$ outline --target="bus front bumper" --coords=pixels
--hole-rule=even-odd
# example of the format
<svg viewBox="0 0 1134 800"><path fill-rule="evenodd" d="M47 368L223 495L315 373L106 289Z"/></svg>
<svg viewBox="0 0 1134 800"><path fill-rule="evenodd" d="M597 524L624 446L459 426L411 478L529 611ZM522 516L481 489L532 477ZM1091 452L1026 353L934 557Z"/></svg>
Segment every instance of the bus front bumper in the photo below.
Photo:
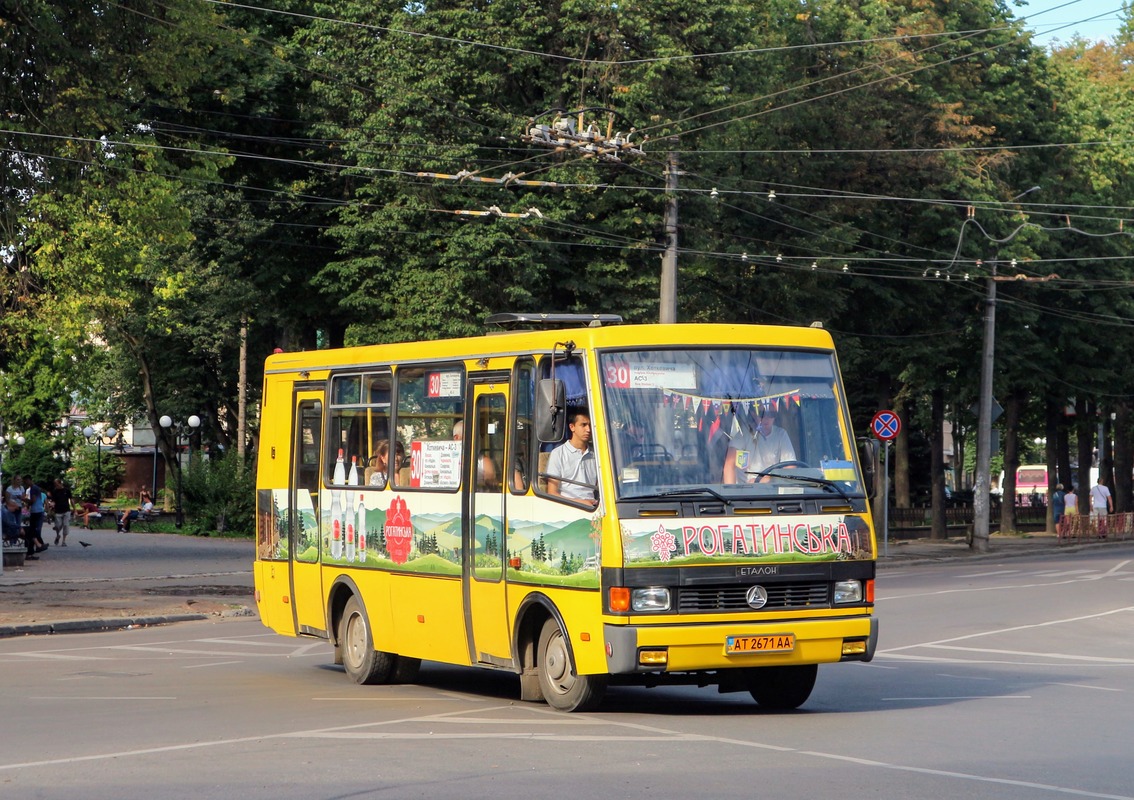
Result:
<svg viewBox="0 0 1134 800"><path fill-rule="evenodd" d="M843 618L692 625L604 625L608 672L613 675L652 672L687 672L765 666L811 664L872 660L877 645L879 622L873 615ZM782 652L755 652L732 654L726 652L726 641L731 637L782 637L789 634L794 637L792 650Z"/></svg>

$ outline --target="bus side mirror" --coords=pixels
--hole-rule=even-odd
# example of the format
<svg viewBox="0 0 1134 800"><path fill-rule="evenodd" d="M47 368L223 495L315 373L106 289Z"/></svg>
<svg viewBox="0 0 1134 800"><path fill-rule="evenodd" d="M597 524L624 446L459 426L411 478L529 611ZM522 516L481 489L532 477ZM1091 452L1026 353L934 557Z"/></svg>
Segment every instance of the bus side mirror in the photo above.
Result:
<svg viewBox="0 0 1134 800"><path fill-rule="evenodd" d="M863 473L864 490L868 498L873 498L875 494L876 474L878 462L878 445L876 440L872 438L862 438L858 440L860 465Z"/></svg>
<svg viewBox="0 0 1134 800"><path fill-rule="evenodd" d="M534 410L534 421L536 436L540 442L559 442L563 440L566 426L565 389L563 381L556 379L542 379L537 382Z"/></svg>

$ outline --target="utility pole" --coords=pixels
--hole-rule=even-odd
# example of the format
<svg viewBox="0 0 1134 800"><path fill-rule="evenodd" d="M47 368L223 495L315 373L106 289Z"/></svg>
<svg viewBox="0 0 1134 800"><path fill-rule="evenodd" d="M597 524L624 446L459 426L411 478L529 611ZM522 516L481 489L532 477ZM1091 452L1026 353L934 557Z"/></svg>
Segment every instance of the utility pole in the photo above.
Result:
<svg viewBox="0 0 1134 800"><path fill-rule="evenodd" d="M244 465L246 431L247 385L247 344L248 322L247 315L242 315L240 320L239 339L238 415L237 434L237 451L242 469Z"/></svg>
<svg viewBox="0 0 1134 800"><path fill-rule="evenodd" d="M525 134L521 136L522 140L535 146L548 148L553 152L617 163L630 156L645 156L644 150L630 140L636 129L631 125L627 134L613 129L616 117L630 123L621 113L608 108L589 107L571 111L553 109L528 120ZM677 195L679 170L676 151L669 151L666 164L666 202L664 214L665 249L662 255L659 306L659 322L665 324L677 322L677 298L678 204ZM496 183L553 186L551 182L521 181L521 176L510 174L501 179L483 178L463 171L455 175L417 173L422 176ZM606 113L607 123L605 133L594 123L587 124L586 113ZM554 118L550 124L541 120L553 114ZM478 212L463 211L453 213L474 214Z"/></svg>
<svg viewBox="0 0 1134 800"><path fill-rule="evenodd" d="M974 513L972 549L981 553L989 551L991 429L995 335L996 287L997 263L995 257L991 263L991 271L987 281L987 290L985 304L985 324L978 412L978 430L973 505Z"/></svg>
<svg viewBox="0 0 1134 800"><path fill-rule="evenodd" d="M984 341L978 411L978 431L973 509L974 513L972 549L981 553L989 552L990 514L990 484L991 437L995 338L996 285L998 253L991 261L990 274L987 281ZM1053 274L1042 278L1026 278L1015 276L1009 280L1046 281L1059 277ZM1042 187L1035 185L1014 197L1008 202L1014 202ZM1011 241L1023 229L1023 225L1003 240L994 240L1001 244ZM1014 502L1014 498L1003 498L1002 501ZM970 206L969 215L971 219L974 212ZM1012 267L1017 264L1013 258Z"/></svg>
<svg viewBox="0 0 1134 800"><path fill-rule="evenodd" d="M662 267L660 285L660 299L659 322L663 324L672 324L677 322L676 302L677 292L677 227L678 207L677 192L679 175L676 152L670 151L667 160L666 185L666 203L664 220L666 247L662 257Z"/></svg>

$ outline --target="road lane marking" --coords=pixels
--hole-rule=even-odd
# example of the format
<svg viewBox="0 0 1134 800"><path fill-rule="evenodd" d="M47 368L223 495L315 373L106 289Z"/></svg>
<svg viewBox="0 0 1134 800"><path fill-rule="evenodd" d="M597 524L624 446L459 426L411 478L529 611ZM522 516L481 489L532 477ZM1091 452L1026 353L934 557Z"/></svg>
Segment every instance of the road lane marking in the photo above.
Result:
<svg viewBox="0 0 1134 800"><path fill-rule="evenodd" d="M489 740L527 740L540 739L558 742L679 742L704 741L704 737L698 734L685 734L668 736L601 734L564 734L533 732L505 732L483 733L443 732L410 733L397 731L365 732L339 734L328 732L302 737L322 739L393 740L455 740L466 739Z"/></svg>
<svg viewBox="0 0 1134 800"><path fill-rule="evenodd" d="M1130 560L1126 560L1121 562L1114 567L1106 573L1104 573L1102 577L1107 577L1115 575L1127 565L1132 562Z"/></svg>
<svg viewBox="0 0 1134 800"><path fill-rule="evenodd" d="M1056 682L1052 682L1051 685L1063 686L1067 687L1076 688L1088 689L1101 691L1124 692L1124 690L1111 687L1105 687L1077 684Z"/></svg>
<svg viewBox="0 0 1134 800"><path fill-rule="evenodd" d="M803 754L885 769L983 783L1021 788L1034 789L1055 793L1081 797L1100 798L1104 800L1134 800L1131 796L1096 792L1070 787L1062 787L1056 785L979 775L975 774L903 765L811 751L799 751Z"/></svg>
<svg viewBox="0 0 1134 800"><path fill-rule="evenodd" d="M970 594L976 592L987 592L1036 588L1049 588L1059 586L1099 580L1105 576L1099 574L1074 577L1063 580L1047 582L1011 584L1003 584L991 586L969 586L961 588L946 589L924 592L917 592L888 596L877 596L877 602L957 594Z"/></svg>
<svg viewBox="0 0 1134 800"><path fill-rule="evenodd" d="M372 702L412 701L419 702L438 699L438 695L379 695L369 694L365 696L337 697L310 697L311 702L339 702L344 701L353 704ZM484 702L484 700L463 698L468 702Z"/></svg>
<svg viewBox="0 0 1134 800"><path fill-rule="evenodd" d="M925 647L943 645L983 637L1072 623L1101 618L1116 614L1127 613L1134 611L1134 606L1128 606L1097 613L1069 618L1060 619L981 632L934 641L896 647L878 651L879 654L889 654L901 651Z"/></svg>
<svg viewBox="0 0 1134 800"><path fill-rule="evenodd" d="M1063 577L1073 575L1078 575L1093 574L1098 572L1098 570L1088 569L1080 569L1076 570L1059 570L1035 572L1030 574L1037 577Z"/></svg>
<svg viewBox="0 0 1134 800"><path fill-rule="evenodd" d="M244 662L241 660L235 660L231 661L214 662L203 664L183 665L182 669L192 669L227 665L240 664Z"/></svg>
<svg viewBox="0 0 1134 800"><path fill-rule="evenodd" d="M1048 658L1096 663L1117 664L1125 665L1134 664L1134 659L1097 656L1091 656L1075 654L1064 654L1048 652L1035 652L988 648L981 648L931 644L926 646L931 648L967 652L1018 656L1036 658Z"/></svg>
<svg viewBox="0 0 1134 800"><path fill-rule="evenodd" d="M60 660L66 661L70 660L87 662L93 660L105 660L109 657L105 657L82 655L69 655L61 653L56 653L40 651L31 651L5 654L5 657L38 658Z"/></svg>
<svg viewBox="0 0 1134 800"><path fill-rule="evenodd" d="M1050 668L1062 665L1049 661L1035 661L986 658L980 659L973 657L968 658L939 656L924 656L905 653L890 654L886 657L903 662L972 667L977 666L997 666ZM1083 668L1092 667L1102 668L1123 667L1130 666L1126 664L1089 664L1081 663L1076 665Z"/></svg>
<svg viewBox="0 0 1134 800"><path fill-rule="evenodd" d="M973 695L969 696L922 696L900 697L883 697L882 700L887 701L912 701L925 702L971 700L995 700L1018 699L1032 699L1032 696L1014 695Z"/></svg>
<svg viewBox="0 0 1134 800"><path fill-rule="evenodd" d="M248 645L257 647L274 648L289 646L294 647L295 645L290 642L251 642L237 641L236 639L224 637L212 638L194 639L193 642L228 645ZM330 647L326 642L319 642L309 646L319 646Z"/></svg>
<svg viewBox="0 0 1134 800"><path fill-rule="evenodd" d="M947 673L937 673L938 677L965 680L967 681L972 680L979 680L990 681L994 678L979 676L967 676L955 675Z"/></svg>
<svg viewBox="0 0 1134 800"><path fill-rule="evenodd" d="M1081 575L1064 581L1025 584L969 587L903 594L889 596L882 594L876 595L876 602L880 603L886 601L981 591L996 591L1012 589L1044 588L1075 583L1085 581L1093 581L1116 577L1123 574L1121 570L1132 561L1126 560L1121 562L1105 573ZM931 577L938 573L916 573L920 579ZM980 577L997 573L973 573L970 577ZM886 573L891 576L902 573ZM1020 572L1016 570L1010 570L1006 572Z"/></svg>
<svg viewBox="0 0 1134 800"><path fill-rule="evenodd" d="M986 577L1011 574L1020 574L1022 570L1014 569L1010 569L1006 570L989 571L983 572L966 574L951 576L957 578L965 578Z"/></svg>
<svg viewBox="0 0 1134 800"><path fill-rule="evenodd" d="M591 715L579 714L572 718L613 727L626 728L652 734L634 739L627 736L623 740L684 743L693 742L714 743L781 753L788 753L876 769L946 778L984 784L1039 790L1059 795L1095 798L1102 800L1134 800L1134 796L1095 792L1083 789L992 776L935 769L855 757L834 753L801 749L757 741L690 733ZM100 754L5 764L0 764L0 771L118 759L214 747L229 747L240 744L262 745L266 740L320 737L325 734L405 724L441 724L468 713L465 709L450 712L345 726L212 740ZM556 743L577 739L573 734L565 737L531 734L524 737L530 741ZM482 713L517 712L513 705L502 705L483 709ZM528 712L555 716L561 720L563 714L549 709L533 708ZM482 735L478 738L521 738L515 734ZM600 737L599 741L614 741L619 737ZM422 734L420 738L431 738L429 734ZM579 740L594 741L590 736ZM396 738L410 738L403 735Z"/></svg>
<svg viewBox="0 0 1134 800"><path fill-rule="evenodd" d="M137 645L121 645L112 647L108 649L145 653L157 653L169 656L185 655L192 656L232 656L235 652L214 650L160 647ZM306 648L297 648L290 652L276 653L246 652L238 654L250 658L295 658L314 654L303 652Z"/></svg>
<svg viewBox="0 0 1134 800"><path fill-rule="evenodd" d="M61 701L111 701L120 702L124 701L128 702L141 701L168 701L177 700L180 698L173 696L77 696L73 695L61 696L54 695L48 696L33 696L27 696L27 699L34 700Z"/></svg>

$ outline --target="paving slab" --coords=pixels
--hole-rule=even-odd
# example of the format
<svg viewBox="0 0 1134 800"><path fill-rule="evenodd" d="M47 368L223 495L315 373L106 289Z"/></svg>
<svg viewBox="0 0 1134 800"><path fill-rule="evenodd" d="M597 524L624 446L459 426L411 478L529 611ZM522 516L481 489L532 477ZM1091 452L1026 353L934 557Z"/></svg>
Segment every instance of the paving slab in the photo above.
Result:
<svg viewBox="0 0 1134 800"><path fill-rule="evenodd" d="M91 630L191 619L221 618L254 615L252 567L255 546L251 540L223 539L166 534L73 529L65 547L54 545L52 536L48 536L49 549L19 568L6 568L0 578L0 636Z"/></svg>

